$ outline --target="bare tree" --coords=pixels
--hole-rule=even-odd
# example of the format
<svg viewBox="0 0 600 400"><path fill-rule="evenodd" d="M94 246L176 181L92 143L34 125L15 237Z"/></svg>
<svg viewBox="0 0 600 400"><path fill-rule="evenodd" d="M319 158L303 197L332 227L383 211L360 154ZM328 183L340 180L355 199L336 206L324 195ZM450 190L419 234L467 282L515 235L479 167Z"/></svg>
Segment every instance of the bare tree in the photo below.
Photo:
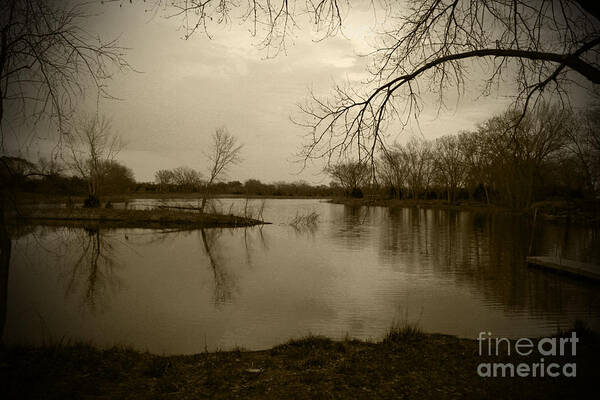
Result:
<svg viewBox="0 0 600 400"><path fill-rule="evenodd" d="M60 130L67 129L69 117L81 95L91 86L97 95L103 97L111 97L107 90L106 82L116 70L128 69L129 65L124 57L124 49L119 46L116 40L103 41L84 29L85 23L90 13L88 9L91 3L54 0L8 0L0 3L0 128L6 121L5 109L10 112L10 121L20 116L26 121L36 121L45 116L55 118ZM0 137L4 140L4 129Z"/></svg>
<svg viewBox="0 0 600 400"><path fill-rule="evenodd" d="M396 143L388 148L383 148L382 155L378 167L379 175L384 184L390 188L395 199L400 199L401 198L404 187L405 189L408 170L404 156L403 158L402 146Z"/></svg>
<svg viewBox="0 0 600 400"><path fill-rule="evenodd" d="M60 175L63 171L65 167L63 163L60 162L57 156L53 156L48 159L44 157L39 157L37 163L40 174L51 177L61 176Z"/></svg>
<svg viewBox="0 0 600 400"><path fill-rule="evenodd" d="M476 189L480 184L483 189L487 204L490 203L489 189L491 182L490 170L494 152L490 141L486 138L482 129L473 132L465 131L459 133L458 137L461 144L460 146L464 153L463 158L465 163L466 171L465 185L470 197L474 196Z"/></svg>
<svg viewBox="0 0 600 400"><path fill-rule="evenodd" d="M124 57L124 51L115 40L103 41L83 29L88 13L86 9L90 3L76 3L58 0L8 0L0 2L0 150L4 150L6 123L21 118L25 121L37 121L46 116L57 120L59 130L63 130L79 97L85 92L86 82L90 82L98 96L109 97L105 83L112 74L113 67L119 70L130 67ZM2 267L2 277L7 276L11 250L10 238L5 226L4 214L13 194L0 176L0 263ZM4 291L0 296L6 298Z"/></svg>
<svg viewBox="0 0 600 400"><path fill-rule="evenodd" d="M162 169L164 170L159 170L155 172L155 179L156 183L160 186L160 190L164 192L170 184L174 183L174 175L172 171L170 170L166 170Z"/></svg>
<svg viewBox="0 0 600 400"><path fill-rule="evenodd" d="M595 90L600 82L600 11L591 2L570 0L545 1L513 0L428 0L411 2L406 11L398 11L392 5L392 12L396 25L381 35L379 44L372 54L371 81L362 88L336 86L331 97L323 99L313 95L311 101L300 107L306 117L300 123L312 132L302 152L304 159L331 157L351 151L361 159L366 158L372 160L377 149L384 145L382 134L393 118L405 125L411 116L417 115L423 105L421 88L438 95L438 105L444 108L444 99L449 88L455 88L459 97L472 80L466 78L473 66L483 66L486 74L480 82L484 94L490 93L506 75L516 82L515 107L523 111L510 128L521 123L531 103L535 103L544 95L557 96L566 103L569 99L568 89L575 83Z"/></svg>
<svg viewBox="0 0 600 400"><path fill-rule="evenodd" d="M547 160L558 153L564 146L568 130L573 124L571 114L557 105L552 106L545 103L539 103L532 112L524 118L519 110L509 110L502 114L491 118L482 125L486 135L491 142L488 146L489 156L492 160L490 174L504 198L506 203L516 208L528 207L533 200L535 185ZM520 123L516 128L512 128L519 119Z"/></svg>
<svg viewBox="0 0 600 400"><path fill-rule="evenodd" d="M520 123L531 102L535 103L543 95L556 95L567 103L569 87L574 81L594 90L600 82L600 7L587 0L410 0L406 2L380 0L371 2L374 9L382 9L387 18L371 56L371 79L359 87L336 87L328 98L313 97L301 109L305 116L297 122L311 131L300 154L304 160L324 158L330 162L349 153L360 161L366 159L374 163L374 153L384 145L382 135L393 118L405 124L411 116L416 116L424 104L421 95L423 89L438 95L438 105L443 108L447 90L455 88L459 97L465 88L476 82L466 78L474 66L484 66L485 74L479 82L484 94L489 94L507 74L516 83L515 106L524 113L514 123ZM180 19L186 39L199 32L211 37L211 24L224 24L235 18L251 24L251 33L259 38L260 44L275 54L286 47L286 38L301 26L300 17L306 17L323 38L343 32L345 16L356 1L346 0L299 1L293 0L253 0L246 2L223 0L190 1L184 0L153 0L154 11L163 10L167 17Z"/></svg>
<svg viewBox="0 0 600 400"><path fill-rule="evenodd" d="M597 196L600 192L600 110L596 107L580 114L576 120L573 120L574 124L567 130L568 135L567 144L568 149L577 159L581 170L586 182L587 190L590 194Z"/></svg>
<svg viewBox="0 0 600 400"><path fill-rule="evenodd" d="M209 168L208 177L206 183L200 211L203 213L213 184L224 177L230 167L241 162L240 153L243 146L237 144L237 139L227 131L226 127L221 127L216 130L212 137L212 143L208 154Z"/></svg>
<svg viewBox="0 0 600 400"><path fill-rule="evenodd" d="M178 0L155 0L149 1L143 0L150 5L149 10L155 14L161 12L165 17L178 19L181 23L180 29L184 32L184 38L188 39L195 34L200 34L212 38L211 30L217 25L229 23L233 19L241 20L250 26L250 32L252 36L258 38L258 46L266 50L269 57L276 56L281 52L285 52L287 46L300 26L298 19L301 18L308 22L313 28L323 38L334 36L341 31L343 15L350 5L350 0L319 0L318 2L289 0L253 0L245 2L238 2L230 0L208 0L200 1ZM123 0L116 1L123 4Z"/></svg>
<svg viewBox="0 0 600 400"><path fill-rule="evenodd" d="M68 152L67 161L70 167L83 179L88 183L88 198L86 205L93 207L98 207L103 181L110 165L115 159L118 153L122 149L123 145L119 137L111 132L110 122L105 118L96 115L92 117L82 117L77 123L73 124L73 129L67 137L67 146Z"/></svg>
<svg viewBox="0 0 600 400"><path fill-rule="evenodd" d="M324 171L337 181L344 190L344 194L347 196L358 197L363 197L362 189L369 183L370 169L368 165L362 162L356 161L348 161L328 166Z"/></svg>
<svg viewBox="0 0 600 400"><path fill-rule="evenodd" d="M198 171L186 166L182 166L176 168L171 171L173 183L177 185L181 190L188 191L197 191L200 187L202 183L202 174Z"/></svg>
<svg viewBox="0 0 600 400"><path fill-rule="evenodd" d="M404 159L404 163L407 169L407 183L413 199L418 199L421 194L426 195L432 181L434 169L432 145L429 141L415 137L411 137L407 144L402 147L402 155Z"/></svg>
<svg viewBox="0 0 600 400"><path fill-rule="evenodd" d="M434 156L436 172L441 179L441 183L445 186L447 193L447 198L448 202L454 202L456 197L457 190L464 182L466 169L465 152L461 146L461 142L458 136L454 135L445 135L435 141Z"/></svg>

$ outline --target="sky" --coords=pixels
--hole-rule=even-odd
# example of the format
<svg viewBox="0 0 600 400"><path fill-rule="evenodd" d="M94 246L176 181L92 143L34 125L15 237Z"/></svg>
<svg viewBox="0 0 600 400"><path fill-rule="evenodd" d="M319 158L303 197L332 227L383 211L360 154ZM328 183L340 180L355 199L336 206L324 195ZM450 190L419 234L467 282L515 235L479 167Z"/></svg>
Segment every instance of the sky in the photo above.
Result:
<svg viewBox="0 0 600 400"><path fill-rule="evenodd" d="M98 4L99 15L89 18L87 29L106 39L119 37L119 43L128 49L127 60L139 72L116 73L109 85L110 94L122 100L100 102L100 112L111 119L113 129L127 144L117 159L132 169L138 181L153 181L155 170L186 166L202 171L207 171L206 151L215 128L225 126L243 145L242 162L229 171L227 180L259 179L264 182L304 180L314 184L327 184L330 180L322 171L325 164L317 162L303 169L297 154L309 131L292 123L291 118L298 115L298 104L307 100L310 89L325 95L337 82L364 80L368 58L362 56L370 50L374 39L373 11L366 7L356 7L350 10L344 25L344 34L321 41L308 29L297 30L285 53L268 59L267 52L255 46L257 40L249 34L249 26L234 20L228 24L212 29L211 40L199 33L184 41L179 20L145 13L143 2ZM389 141L397 140L403 143L412 133L430 139L472 128L507 107L511 99L499 93L486 97L480 96L480 86L472 85L457 104L450 97L449 110L439 113L435 99L424 93L424 108L420 115L418 125L412 124L403 132L389 132ZM16 144L26 157L51 147L52 140L39 140L31 148Z"/></svg>

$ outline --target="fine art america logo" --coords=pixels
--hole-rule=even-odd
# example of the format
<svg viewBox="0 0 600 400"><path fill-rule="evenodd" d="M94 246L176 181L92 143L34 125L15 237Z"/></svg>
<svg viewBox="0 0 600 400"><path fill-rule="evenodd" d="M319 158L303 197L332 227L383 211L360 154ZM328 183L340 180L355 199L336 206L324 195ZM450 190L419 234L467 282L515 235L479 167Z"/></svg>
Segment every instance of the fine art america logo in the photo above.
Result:
<svg viewBox="0 0 600 400"><path fill-rule="evenodd" d="M493 362L480 363L477 368L478 375L482 377L576 377L576 363L545 362L544 357L570 356L576 356L576 346L579 341L574 331L570 337L551 337L542 338L535 344L530 338L522 338L512 341L502 337L492 338L492 332L480 332L477 339L479 346L479 356L506 356L517 355L525 357L534 354L539 354L539 361L531 363Z"/></svg>

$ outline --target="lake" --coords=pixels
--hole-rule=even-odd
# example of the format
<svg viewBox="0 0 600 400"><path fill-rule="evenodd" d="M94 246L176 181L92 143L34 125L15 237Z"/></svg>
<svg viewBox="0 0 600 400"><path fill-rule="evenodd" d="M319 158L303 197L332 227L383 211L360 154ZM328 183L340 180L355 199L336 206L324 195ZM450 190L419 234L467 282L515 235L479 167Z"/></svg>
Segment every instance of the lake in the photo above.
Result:
<svg viewBox="0 0 600 400"><path fill-rule="evenodd" d="M381 339L393 324L416 323L425 331L475 338L480 331L490 331L493 335L514 337L546 335L570 326L578 319L599 330L600 326L600 285L528 267L524 261L531 239L531 217L416 208L390 209L380 207L356 208L309 199L269 199L264 202L264 219L273 224L250 228L159 231L140 229L96 229L33 227L14 240L9 276L4 342L10 344L34 344L81 340L102 347L125 345L159 354L189 354L239 346L251 350L264 349L311 333L337 338ZM591 228L538 222L535 227L532 254L555 255L586 262L600 262L600 232ZM260 208L260 200L221 199L219 209L239 212L244 208ZM319 222L313 227L292 227L289 222L298 214L318 212ZM132 208L154 207L159 200L135 200L126 205ZM183 205L197 202L170 200L168 204Z"/></svg>

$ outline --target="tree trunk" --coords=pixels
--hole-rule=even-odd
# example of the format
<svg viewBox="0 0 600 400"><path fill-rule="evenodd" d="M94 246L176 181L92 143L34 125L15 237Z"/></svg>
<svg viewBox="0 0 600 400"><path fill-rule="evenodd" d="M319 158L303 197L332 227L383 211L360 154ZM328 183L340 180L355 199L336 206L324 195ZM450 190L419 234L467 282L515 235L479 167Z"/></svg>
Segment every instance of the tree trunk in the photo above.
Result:
<svg viewBox="0 0 600 400"><path fill-rule="evenodd" d="M203 196L201 205L200 210L201 213L204 213L205 208L208 201L208 199L210 192L210 188L212 184L212 179L211 181L207 183L203 192Z"/></svg>
<svg viewBox="0 0 600 400"><path fill-rule="evenodd" d="M204 211L207 201L207 193L205 193L203 197L200 209L201 214L202 213L204 213Z"/></svg>
<svg viewBox="0 0 600 400"><path fill-rule="evenodd" d="M2 341L6 319L7 305L8 280L9 272L9 266L11 255L11 241L6 226L4 216L4 198L0 194L0 345L3 344Z"/></svg>

